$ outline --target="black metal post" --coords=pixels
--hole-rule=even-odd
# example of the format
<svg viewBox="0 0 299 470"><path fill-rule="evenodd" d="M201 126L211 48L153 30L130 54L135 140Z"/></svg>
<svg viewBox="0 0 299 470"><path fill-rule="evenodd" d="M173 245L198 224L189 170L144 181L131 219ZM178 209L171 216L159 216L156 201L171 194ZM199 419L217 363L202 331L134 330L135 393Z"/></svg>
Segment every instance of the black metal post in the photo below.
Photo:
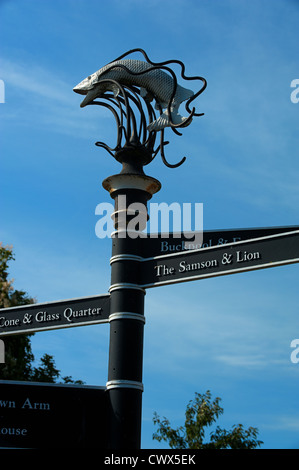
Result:
<svg viewBox="0 0 299 470"><path fill-rule="evenodd" d="M143 386L142 379L143 357L143 333L145 321L144 312L144 300L145 292L143 288L139 286L139 278L141 254L140 247L140 233L145 227L147 216L147 202L161 187L159 181L145 175L140 168L134 170L131 166L130 173L125 172L108 178L103 182L104 188L109 191L115 202L114 223L116 229L112 236L111 279L110 294L111 306L109 319L110 327L109 363L107 388L109 395L109 425L108 446L112 449L140 449L141 432L142 398ZM135 209L130 209L131 203L139 203L143 216L143 222L136 227L130 228L130 224L137 215Z"/></svg>
<svg viewBox="0 0 299 470"><path fill-rule="evenodd" d="M151 163L159 152L165 165L170 168L177 168L185 161L185 157L176 164L170 164L166 159L164 149L169 142L164 140L164 129L169 126L175 134L182 135L177 129L189 125L194 117L204 115L195 111L195 106L190 110L190 105L206 88L206 80L200 76L185 76L185 65L180 60L169 60L157 63L151 61L143 49L137 48L125 53L94 74L86 78L75 87L73 91L86 96L80 106L93 105L102 106L111 111L115 119L117 127L117 140L114 148L99 140L96 145L105 149L123 166L121 173L105 179L103 185L115 201L115 228L111 261L109 366L107 388L110 406L109 431L109 448L114 449L140 449L141 425L142 379L144 312L144 289L139 285L141 260L140 238L136 234L144 229L147 213L147 201L162 187L159 181L144 174L143 167ZM186 89L185 108L188 114L188 118L182 118L177 112L173 112L180 88L175 73L168 65L181 66L181 78L185 80L198 80L202 82L201 88L195 93ZM144 216L138 227L129 226L136 216L136 203L143 206L138 208ZM143 53L145 61L123 59L135 52ZM144 94L142 77L151 81L151 85ZM158 131L160 135L160 144L154 149ZM151 103L154 96L155 108ZM159 118L155 110L160 112Z"/></svg>

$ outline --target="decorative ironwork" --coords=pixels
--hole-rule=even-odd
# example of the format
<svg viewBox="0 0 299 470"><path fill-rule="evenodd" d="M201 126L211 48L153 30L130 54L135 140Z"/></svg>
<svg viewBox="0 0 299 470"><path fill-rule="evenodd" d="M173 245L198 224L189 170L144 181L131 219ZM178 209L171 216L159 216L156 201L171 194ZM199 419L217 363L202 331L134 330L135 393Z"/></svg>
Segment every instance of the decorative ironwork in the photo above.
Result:
<svg viewBox="0 0 299 470"><path fill-rule="evenodd" d="M157 63L151 61L143 49L137 48L125 53L97 72L84 80L74 88L75 92L87 95L80 106L93 105L101 106L111 111L116 121L117 131L116 145L112 148L105 143L98 141L96 145L103 148L121 163L126 163L129 155L134 155L134 160L138 159L140 165L148 165L156 156L160 152L163 163L168 167L175 168L181 165L187 157L183 157L177 164L170 164L165 157L165 147L170 142L164 140L164 129L169 126L176 135L183 135L177 129L189 126L194 116L201 116L205 113L195 113L195 107L189 108L196 98L205 90L207 83L202 76L185 76L185 65L180 60L169 60ZM176 75L169 65L176 64L181 67L181 78L185 80L200 80L202 84L201 88L195 93L178 85ZM122 60L134 52L141 52L147 61ZM184 118L178 114L178 108L182 101L186 101L185 106L188 116ZM160 131L160 142L155 149L156 137ZM155 110L151 103L153 97L156 101ZM160 90L162 98L157 96L156 88Z"/></svg>

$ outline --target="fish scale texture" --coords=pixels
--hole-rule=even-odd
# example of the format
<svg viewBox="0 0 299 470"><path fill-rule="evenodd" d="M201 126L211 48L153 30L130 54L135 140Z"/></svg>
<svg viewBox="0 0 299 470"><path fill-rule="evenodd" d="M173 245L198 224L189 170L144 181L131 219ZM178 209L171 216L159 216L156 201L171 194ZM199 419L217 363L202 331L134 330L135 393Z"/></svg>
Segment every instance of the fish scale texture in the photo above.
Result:
<svg viewBox="0 0 299 470"><path fill-rule="evenodd" d="M143 61L126 59L113 62L103 67L91 77L91 82L94 87L102 79L112 79L128 85L136 85L150 91L165 108L171 97L174 89L174 82L173 78L161 69L148 70L154 66ZM193 92L177 85L177 88L172 105L175 105L180 103L191 96L192 96ZM127 71L121 67L110 69L117 65L122 65L129 69L129 71ZM142 73L139 75L132 75L132 73ZM187 94L187 98L184 96Z"/></svg>

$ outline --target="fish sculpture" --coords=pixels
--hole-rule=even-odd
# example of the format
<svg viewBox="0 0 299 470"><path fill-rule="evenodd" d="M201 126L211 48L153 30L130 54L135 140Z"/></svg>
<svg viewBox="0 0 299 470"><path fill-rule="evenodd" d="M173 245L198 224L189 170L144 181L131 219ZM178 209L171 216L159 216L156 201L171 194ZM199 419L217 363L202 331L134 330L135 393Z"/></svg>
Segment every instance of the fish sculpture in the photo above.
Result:
<svg viewBox="0 0 299 470"><path fill-rule="evenodd" d="M87 105L97 98L104 96L105 92L112 91L116 98L120 92L120 89L115 82L127 86L136 86L140 88L140 95L149 102L155 99L156 103L155 108L159 110L165 110L157 119L150 123L147 127L149 131L159 131L174 124L183 127L190 124L192 119L181 116L178 111L181 103L191 98L194 94L194 92L181 86L174 81L173 77L159 68L155 68L150 64L144 61L129 59L113 61L86 78L73 88L74 92L84 95L86 95L80 105L82 107Z"/></svg>

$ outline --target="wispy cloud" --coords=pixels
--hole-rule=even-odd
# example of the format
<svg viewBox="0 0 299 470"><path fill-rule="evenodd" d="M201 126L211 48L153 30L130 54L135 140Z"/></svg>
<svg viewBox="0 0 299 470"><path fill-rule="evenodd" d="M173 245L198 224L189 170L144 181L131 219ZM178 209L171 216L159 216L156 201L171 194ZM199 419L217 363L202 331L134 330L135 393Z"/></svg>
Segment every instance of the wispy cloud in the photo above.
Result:
<svg viewBox="0 0 299 470"><path fill-rule="evenodd" d="M222 363L231 367L241 367L253 369L259 368L259 369L267 367L268 369L270 365L276 365L285 363L285 361L277 359L270 359L264 354L249 354L249 351L247 355L241 354L231 354L221 355L217 356L218 361L222 362Z"/></svg>
<svg viewBox="0 0 299 470"><path fill-rule="evenodd" d="M276 430L284 430L299 431L299 416L289 415L280 415L282 416L277 416L270 422L265 423L263 424L263 428L271 429Z"/></svg>
<svg viewBox="0 0 299 470"><path fill-rule="evenodd" d="M294 336L295 312L292 306L285 301L284 311L288 317L288 322L283 323L277 313L273 316L283 291L279 288L276 293L262 277L263 273L253 275L245 274L241 276L215 279L196 285L184 286L184 296L180 295L183 286L178 286L175 293L173 287L163 287L163 293L156 292L147 299L147 327L151 338L149 362L148 367L162 368L166 365L169 372L184 374L187 363L189 369L199 363L204 370L204 362L224 376L252 376L255 372L260 373L266 372L270 376L278 373L289 376L292 372L290 358L291 350L289 345ZM217 295L222 285L221 296ZM253 297L248 296L254 291Z"/></svg>
<svg viewBox="0 0 299 470"><path fill-rule="evenodd" d="M31 93L42 98L52 101L58 101L62 104L71 105L69 89L69 85L67 82L60 79L49 71L34 63L28 64L13 61L3 58L0 60L1 74L8 87L14 87L14 93L20 94L24 92Z"/></svg>
<svg viewBox="0 0 299 470"><path fill-rule="evenodd" d="M84 137L90 137L98 132L99 119L102 127L105 123L100 119L110 117L107 111L101 108L97 107L96 114L94 109L90 109L85 113L79 108L80 98L74 94L72 89L75 84L70 81L59 78L59 71L55 73L34 63L24 63L3 58L0 60L1 76L5 83L6 93L6 101L4 110L4 118L8 121L13 120L15 125L28 125L47 126L48 130Z"/></svg>

